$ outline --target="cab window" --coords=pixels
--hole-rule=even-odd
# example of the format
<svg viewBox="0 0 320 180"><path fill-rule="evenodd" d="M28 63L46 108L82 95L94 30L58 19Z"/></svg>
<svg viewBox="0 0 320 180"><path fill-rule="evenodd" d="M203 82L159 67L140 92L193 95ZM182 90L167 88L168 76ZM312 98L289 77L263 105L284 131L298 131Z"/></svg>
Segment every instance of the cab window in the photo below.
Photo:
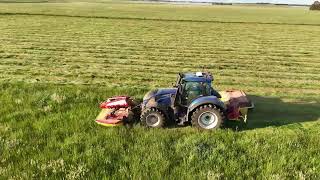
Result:
<svg viewBox="0 0 320 180"><path fill-rule="evenodd" d="M189 104L196 98L200 96L207 96L211 94L211 89L210 84L209 84L205 82L183 82L184 92L184 99L185 104Z"/></svg>

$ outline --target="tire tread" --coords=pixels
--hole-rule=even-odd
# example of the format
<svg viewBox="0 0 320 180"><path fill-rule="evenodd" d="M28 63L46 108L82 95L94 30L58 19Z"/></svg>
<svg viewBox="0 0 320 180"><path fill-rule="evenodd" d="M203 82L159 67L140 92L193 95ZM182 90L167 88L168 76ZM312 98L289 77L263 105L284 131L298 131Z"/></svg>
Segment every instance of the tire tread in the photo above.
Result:
<svg viewBox="0 0 320 180"><path fill-rule="evenodd" d="M153 127L149 127L146 122L146 119L147 115L153 112L154 112L158 113L161 117L160 124L156 127L153 128L159 128L164 127L166 123L166 119L165 116L159 109L155 108L149 108L147 109L142 112L141 111L141 115L140 120L143 126L151 128Z"/></svg>
<svg viewBox="0 0 320 180"><path fill-rule="evenodd" d="M215 127L209 130L215 129L219 127L223 124L224 116L224 115L220 109L221 108L217 108L215 105L209 104L207 105L203 105L199 107L192 113L191 118L191 122L192 126L197 127L199 129L205 129L201 127L198 123L198 119L197 114L198 116L199 112L203 111L205 109L213 109L219 113L220 117L220 124Z"/></svg>

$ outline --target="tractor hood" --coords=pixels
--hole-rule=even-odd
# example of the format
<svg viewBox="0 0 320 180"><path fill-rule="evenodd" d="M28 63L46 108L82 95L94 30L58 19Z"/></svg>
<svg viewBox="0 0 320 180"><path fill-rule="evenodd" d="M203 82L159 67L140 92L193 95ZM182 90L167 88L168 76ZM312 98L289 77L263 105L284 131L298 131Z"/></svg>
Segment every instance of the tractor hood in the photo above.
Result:
<svg viewBox="0 0 320 180"><path fill-rule="evenodd" d="M143 99L143 101L149 100L150 98L154 97L159 98L159 97L171 94L176 94L177 90L177 88L159 88L161 89L152 90L147 93L146 94Z"/></svg>
<svg viewBox="0 0 320 180"><path fill-rule="evenodd" d="M158 89L147 92L143 99L143 103L142 105L143 107L147 106L152 107L157 107L158 105L169 106L170 106L172 102L171 101L171 95L175 95L177 92L177 88L162 88Z"/></svg>
<svg viewBox="0 0 320 180"><path fill-rule="evenodd" d="M158 89L157 93L154 95L159 96L171 94L176 94L177 90L177 88L160 88L162 89Z"/></svg>

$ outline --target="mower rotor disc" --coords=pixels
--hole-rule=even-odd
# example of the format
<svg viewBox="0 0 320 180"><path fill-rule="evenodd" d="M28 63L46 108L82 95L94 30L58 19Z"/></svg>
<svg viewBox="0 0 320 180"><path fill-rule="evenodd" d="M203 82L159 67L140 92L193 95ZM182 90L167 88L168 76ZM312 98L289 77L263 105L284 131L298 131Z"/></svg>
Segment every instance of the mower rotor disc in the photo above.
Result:
<svg viewBox="0 0 320 180"><path fill-rule="evenodd" d="M199 116L198 121L199 124L202 128L207 129L211 129L215 127L216 125L217 127L218 122L218 118L216 114L209 111L205 111L207 112L204 112Z"/></svg>

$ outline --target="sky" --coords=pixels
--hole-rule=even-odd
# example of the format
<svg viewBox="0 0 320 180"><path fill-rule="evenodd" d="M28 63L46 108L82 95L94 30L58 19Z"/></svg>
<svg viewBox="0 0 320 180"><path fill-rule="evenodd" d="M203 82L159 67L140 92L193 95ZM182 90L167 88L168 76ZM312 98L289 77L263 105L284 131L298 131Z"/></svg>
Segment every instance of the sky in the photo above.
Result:
<svg viewBox="0 0 320 180"><path fill-rule="evenodd" d="M229 2L238 3L255 3L259 2L268 3L278 3L295 4L306 4L310 5L313 4L314 0L173 0L176 1L186 1L203 2L224 2L231 3Z"/></svg>

